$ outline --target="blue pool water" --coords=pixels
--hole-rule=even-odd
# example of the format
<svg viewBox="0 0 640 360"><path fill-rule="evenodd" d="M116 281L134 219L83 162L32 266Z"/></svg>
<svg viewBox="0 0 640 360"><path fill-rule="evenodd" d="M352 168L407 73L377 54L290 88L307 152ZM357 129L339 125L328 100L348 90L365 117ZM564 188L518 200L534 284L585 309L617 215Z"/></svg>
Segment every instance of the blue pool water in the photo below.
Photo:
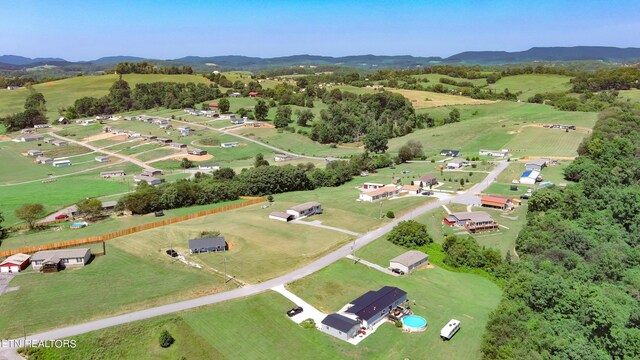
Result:
<svg viewBox="0 0 640 360"><path fill-rule="evenodd" d="M412 315L405 317L401 320L406 326L414 328L420 328L425 327L427 323L426 319L416 315Z"/></svg>

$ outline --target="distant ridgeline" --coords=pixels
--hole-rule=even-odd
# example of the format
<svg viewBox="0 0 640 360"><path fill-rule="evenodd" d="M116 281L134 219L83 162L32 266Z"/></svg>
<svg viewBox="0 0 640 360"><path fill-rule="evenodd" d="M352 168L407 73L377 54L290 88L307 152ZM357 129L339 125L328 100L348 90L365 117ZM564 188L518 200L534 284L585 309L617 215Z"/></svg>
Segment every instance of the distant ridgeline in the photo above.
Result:
<svg viewBox="0 0 640 360"><path fill-rule="evenodd" d="M640 114L629 105L622 104L601 113L592 134L579 148L579 157L565 169L565 177L578 183L563 189L554 187L537 190L530 199L526 225L518 237L516 245L520 260L511 264L511 270L502 272L506 278L502 303L491 314L482 348L484 359L640 359L640 169L637 164L640 151Z"/></svg>

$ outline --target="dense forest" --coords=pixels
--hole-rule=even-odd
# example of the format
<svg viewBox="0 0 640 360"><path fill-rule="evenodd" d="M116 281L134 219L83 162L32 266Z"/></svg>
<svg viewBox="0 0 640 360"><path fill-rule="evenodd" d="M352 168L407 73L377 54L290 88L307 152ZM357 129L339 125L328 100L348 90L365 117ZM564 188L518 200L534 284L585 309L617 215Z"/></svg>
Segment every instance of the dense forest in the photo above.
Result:
<svg viewBox="0 0 640 360"><path fill-rule="evenodd" d="M578 159L566 168L565 177L578 183L565 189L553 188L538 190L530 200L526 226L517 238L517 250L521 260L510 264L503 299L498 308L491 314L482 350L485 359L640 359L640 113L624 107L614 107L602 112L591 136L580 145Z"/></svg>

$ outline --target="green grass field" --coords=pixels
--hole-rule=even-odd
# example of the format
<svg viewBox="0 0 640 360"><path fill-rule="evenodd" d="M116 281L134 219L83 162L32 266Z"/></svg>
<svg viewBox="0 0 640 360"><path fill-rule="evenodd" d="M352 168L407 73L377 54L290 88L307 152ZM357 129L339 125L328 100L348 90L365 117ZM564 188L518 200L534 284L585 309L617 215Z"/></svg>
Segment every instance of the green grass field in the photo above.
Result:
<svg viewBox="0 0 640 360"><path fill-rule="evenodd" d="M527 101L526 100L537 93L552 92L564 92L571 89L570 78L572 77L560 75L534 74L528 74L526 75L519 75L503 77L494 84L489 85L489 88L494 90L497 92L503 92L507 87L511 93L523 92L517 98Z"/></svg>
<svg viewBox="0 0 640 360"><path fill-rule="evenodd" d="M164 211L165 216L160 219L151 214L136 216L112 216L100 221L95 222L84 228L78 229L70 229L71 222L66 222L55 224L44 230L38 231L25 231L19 234L11 234L11 236L3 240L0 250L5 250L30 246L38 245L102 235L119 230L157 221L185 215L204 210L216 208L231 204L240 203L244 200L235 200L213 204L174 209ZM108 200L118 200L119 196L109 197Z"/></svg>
<svg viewBox="0 0 640 360"><path fill-rule="evenodd" d="M447 88L452 89L458 89L459 87L453 85L445 84L440 83L439 79L444 78L460 82L470 82L477 86L483 86L487 85L486 79L483 78L479 79L473 79L457 78L439 74L423 74L419 75L410 75L420 81L424 82L425 79L429 81L423 85L432 86L436 84L440 84Z"/></svg>
<svg viewBox="0 0 640 360"><path fill-rule="evenodd" d="M47 102L46 106L48 110L47 115L50 120L59 118L58 109L72 105L76 99L86 96L93 97L100 97L106 95L113 82L118 79L118 75L110 75L88 76L76 77L40 84L34 85L33 88L44 95ZM153 74L149 75L135 74L125 74L122 79L128 82L132 89L137 83L146 83L163 81L174 82L191 82L208 84L210 81L199 75L171 75ZM25 99L29 93L28 89L22 88L21 89L10 91L0 91L0 117L17 112L22 111Z"/></svg>
<svg viewBox="0 0 640 360"><path fill-rule="evenodd" d="M450 272L437 267L418 271L409 276L394 277L344 259L318 272L289 285L289 290L325 312L333 312L367 291L377 289L385 285L396 286L406 291L411 302L416 301L416 305L411 306L415 313L427 319L429 328L423 333L407 334L389 324L385 324L355 348L369 353L349 354L355 358L422 358L428 348L429 357L438 358L479 359L481 339L489 314L498 304L501 294L497 285L475 275ZM449 342L443 342L439 337L439 331L452 317L462 321L462 330Z"/></svg>
<svg viewBox="0 0 640 360"><path fill-rule="evenodd" d="M176 261L164 254L136 254L124 251L112 241L107 244L107 256L97 256L90 264L82 268L65 270L58 273L48 274L33 272L18 276L11 281L11 286L20 286L19 290L0 295L0 310L3 315L0 321L0 336L4 338L19 336L25 331L31 333L75 323L87 322L94 319L172 302L219 291L225 289L222 278L204 270L197 269ZM227 284L227 289L232 288L232 284Z"/></svg>
<svg viewBox="0 0 640 360"><path fill-rule="evenodd" d="M533 124L568 124L586 128L592 128L597 118L597 113L571 112L559 111L544 105L508 102L504 101L499 103L477 106L456 106L461 112L461 122L428 129L421 129L402 137L391 139L389 143L390 151L395 152L409 140L416 140L422 143L426 156L432 156L442 149L459 149L463 152L462 156L477 156L480 149L500 149L507 148L517 156L576 156L577 145L587 134L583 131L573 131L566 133L561 130L532 127ZM427 112L436 118L446 116L451 108L442 108L438 109L431 109Z"/></svg>
<svg viewBox="0 0 640 360"><path fill-rule="evenodd" d="M206 352L208 358L223 359L382 359L424 358L427 352L430 358L480 359L480 343L489 312L497 306L502 294L496 285L476 275L453 273L438 268L420 271L411 276L395 278L342 259L337 263L290 286L295 293L313 305L333 311L368 290L387 285L397 286L408 292L410 299L417 301L414 311L429 321L427 332L408 334L386 323L356 347L314 329L304 329L287 318L285 314L294 304L279 294L271 292L200 308L174 315L151 319L90 333L76 337L80 349L45 349L42 354L68 359L84 359L85 355L99 352L101 359L141 358L171 358L193 354L194 359ZM462 329L450 342L442 342L439 338L439 328L452 318L462 320ZM163 329L168 329L177 341L172 347L165 349L158 348L157 339ZM98 345L100 350L91 349ZM99 346L106 343L110 346Z"/></svg>

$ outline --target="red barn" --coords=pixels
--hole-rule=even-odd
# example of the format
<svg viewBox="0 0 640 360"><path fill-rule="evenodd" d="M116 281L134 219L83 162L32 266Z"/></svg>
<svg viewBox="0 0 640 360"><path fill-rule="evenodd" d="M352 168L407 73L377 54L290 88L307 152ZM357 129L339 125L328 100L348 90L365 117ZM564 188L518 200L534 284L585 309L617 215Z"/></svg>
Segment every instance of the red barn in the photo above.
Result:
<svg viewBox="0 0 640 360"><path fill-rule="evenodd" d="M215 108L217 108L219 106L218 103L210 103L209 106Z"/></svg>
<svg viewBox="0 0 640 360"><path fill-rule="evenodd" d="M25 269L30 263L30 256L22 253L18 253L10 256L6 259L0 263L0 273L12 273L19 272Z"/></svg>

